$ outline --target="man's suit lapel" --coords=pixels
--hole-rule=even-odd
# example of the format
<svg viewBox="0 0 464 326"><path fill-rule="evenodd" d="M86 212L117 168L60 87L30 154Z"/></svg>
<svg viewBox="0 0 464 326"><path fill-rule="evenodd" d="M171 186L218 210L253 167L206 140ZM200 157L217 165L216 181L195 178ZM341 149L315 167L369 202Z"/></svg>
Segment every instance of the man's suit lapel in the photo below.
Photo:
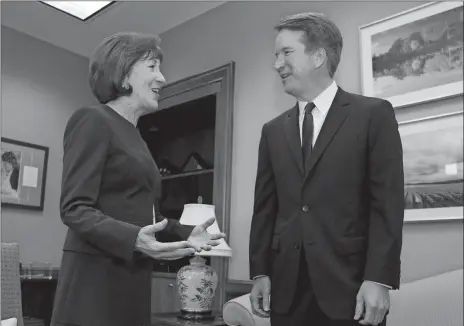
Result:
<svg viewBox="0 0 464 326"><path fill-rule="evenodd" d="M325 121L314 146L309 159L306 163L304 177L306 179L335 135L348 115L349 111L346 107L349 103L348 99L345 92L342 89L338 88L338 90L327 115Z"/></svg>
<svg viewBox="0 0 464 326"><path fill-rule="evenodd" d="M296 163L303 177L304 174L303 159L300 134L298 118L299 118L299 108L297 103L293 109L291 109L285 118L284 124L284 128L287 138L288 144L290 148Z"/></svg>

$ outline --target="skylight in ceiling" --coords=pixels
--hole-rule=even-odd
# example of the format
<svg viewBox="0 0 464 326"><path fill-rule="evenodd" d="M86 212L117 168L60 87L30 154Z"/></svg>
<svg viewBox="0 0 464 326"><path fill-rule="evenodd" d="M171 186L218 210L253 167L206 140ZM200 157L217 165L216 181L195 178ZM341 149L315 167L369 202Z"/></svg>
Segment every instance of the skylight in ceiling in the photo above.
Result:
<svg viewBox="0 0 464 326"><path fill-rule="evenodd" d="M40 1L43 3L55 8L81 20L85 21L97 14L110 5L116 1Z"/></svg>

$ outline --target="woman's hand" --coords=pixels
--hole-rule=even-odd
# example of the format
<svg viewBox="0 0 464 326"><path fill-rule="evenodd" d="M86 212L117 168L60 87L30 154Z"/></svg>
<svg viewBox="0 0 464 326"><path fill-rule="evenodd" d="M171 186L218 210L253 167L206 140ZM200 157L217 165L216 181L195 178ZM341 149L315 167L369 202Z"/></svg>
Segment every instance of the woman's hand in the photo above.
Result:
<svg viewBox="0 0 464 326"><path fill-rule="evenodd" d="M227 237L224 233L210 234L207 230L208 227L212 225L215 221L215 217L212 217L203 223L199 225L195 226L187 240L193 248L194 248L198 251L204 250L208 251L212 249L212 247L219 245L219 239Z"/></svg>
<svg viewBox="0 0 464 326"><path fill-rule="evenodd" d="M143 227L139 232L135 245L136 250L143 253L148 256L155 259L174 260L193 255L195 251L189 241L184 241L164 243L157 241L155 233L164 229L167 224L167 219L164 220L155 224Z"/></svg>

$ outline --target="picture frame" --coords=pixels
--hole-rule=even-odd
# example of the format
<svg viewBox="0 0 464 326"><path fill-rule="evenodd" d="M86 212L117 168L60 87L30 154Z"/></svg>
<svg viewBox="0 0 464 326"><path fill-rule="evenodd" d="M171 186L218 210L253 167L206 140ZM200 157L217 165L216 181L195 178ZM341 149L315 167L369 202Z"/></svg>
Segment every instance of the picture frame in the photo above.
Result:
<svg viewBox="0 0 464 326"><path fill-rule="evenodd" d="M432 2L359 27L361 61L362 95L382 98L391 102L394 108L399 108L421 103L442 99L459 95L463 93L463 2Z"/></svg>
<svg viewBox="0 0 464 326"><path fill-rule="evenodd" d="M456 220L463 218L463 111L457 111L423 118L399 122L399 131L401 136L403 149L404 175L405 222Z"/></svg>
<svg viewBox="0 0 464 326"><path fill-rule="evenodd" d="M1 202L2 206L28 209L42 211L44 206L45 192L49 149L48 147L7 138L1 137L1 147L2 161L1 174L2 178L1 183Z"/></svg>

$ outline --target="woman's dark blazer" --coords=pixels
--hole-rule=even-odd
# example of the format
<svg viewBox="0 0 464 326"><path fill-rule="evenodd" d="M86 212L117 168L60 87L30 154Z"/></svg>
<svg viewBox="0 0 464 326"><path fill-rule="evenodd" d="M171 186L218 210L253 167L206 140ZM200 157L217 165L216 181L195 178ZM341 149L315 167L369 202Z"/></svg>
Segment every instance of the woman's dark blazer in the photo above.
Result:
<svg viewBox="0 0 464 326"><path fill-rule="evenodd" d="M150 321L152 260L134 252L134 246L138 233L142 227L153 223L153 207L161 192L161 176L146 145L135 126L106 105L78 109L71 117L65 129L62 183L60 209L62 221L68 228L64 246L58 285L55 297L52 325L69 324L83 326L131 326L148 325ZM192 228L179 225L178 221L170 220L164 231L178 236L179 240L188 238Z"/></svg>

